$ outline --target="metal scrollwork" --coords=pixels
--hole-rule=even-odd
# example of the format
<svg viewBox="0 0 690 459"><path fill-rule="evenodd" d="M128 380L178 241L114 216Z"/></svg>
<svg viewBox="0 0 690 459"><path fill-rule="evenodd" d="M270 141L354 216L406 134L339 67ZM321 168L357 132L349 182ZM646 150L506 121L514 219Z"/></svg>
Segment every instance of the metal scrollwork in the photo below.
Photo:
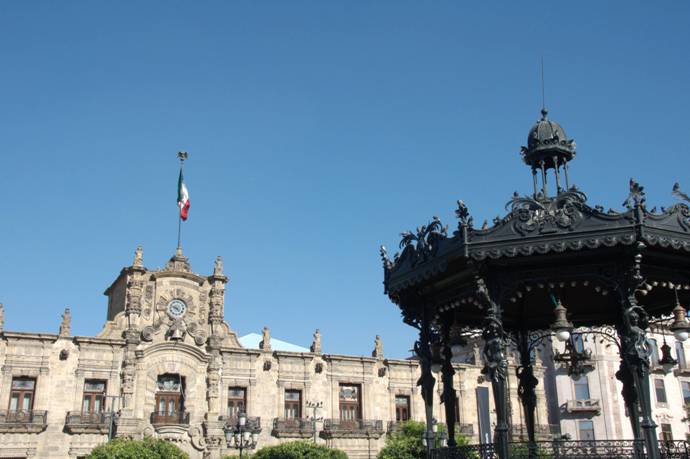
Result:
<svg viewBox="0 0 690 459"><path fill-rule="evenodd" d="M457 208L455 212L457 218L458 218L460 226L464 226L472 229L473 223L473 218L474 217L470 216L468 208L462 200L457 200Z"/></svg>
<svg viewBox="0 0 690 459"><path fill-rule="evenodd" d="M573 230L584 218L583 212L585 208L586 196L581 192L575 189L564 192L553 198L539 200L529 197L521 197L514 195L511 201L505 206L510 208L512 215L512 223L514 231L523 236L536 231L543 234L564 230Z"/></svg>
<svg viewBox="0 0 690 459"><path fill-rule="evenodd" d="M434 216L430 223L417 228L416 233L408 231L401 233L401 237L400 248L403 249L403 257L407 253L410 253L412 265L426 261L436 253L440 241L447 238L447 226L443 226L439 218Z"/></svg>

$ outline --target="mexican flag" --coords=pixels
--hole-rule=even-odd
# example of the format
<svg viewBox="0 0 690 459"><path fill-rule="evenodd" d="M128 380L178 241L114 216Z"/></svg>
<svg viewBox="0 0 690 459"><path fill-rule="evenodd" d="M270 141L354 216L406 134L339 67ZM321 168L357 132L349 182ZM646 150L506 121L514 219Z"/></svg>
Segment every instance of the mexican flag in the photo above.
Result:
<svg viewBox="0 0 690 459"><path fill-rule="evenodd" d="M190 205L189 194L186 186L184 182L183 177L182 170L180 170L178 182L178 194L177 203L180 210L180 216L183 221L187 221Z"/></svg>

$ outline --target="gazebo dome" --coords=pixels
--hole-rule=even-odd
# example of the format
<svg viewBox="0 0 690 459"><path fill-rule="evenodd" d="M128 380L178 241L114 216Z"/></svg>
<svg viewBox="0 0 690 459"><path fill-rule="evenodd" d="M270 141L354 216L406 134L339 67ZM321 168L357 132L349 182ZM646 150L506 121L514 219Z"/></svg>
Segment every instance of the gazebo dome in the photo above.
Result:
<svg viewBox="0 0 690 459"><path fill-rule="evenodd" d="M560 124L547 118L548 110L544 107L541 111L542 116L530 130L528 135L527 144L527 148L523 146L521 150L525 163L535 168L541 168L543 161L545 169L554 168L572 159L575 155L575 143L573 139L568 139L564 129Z"/></svg>

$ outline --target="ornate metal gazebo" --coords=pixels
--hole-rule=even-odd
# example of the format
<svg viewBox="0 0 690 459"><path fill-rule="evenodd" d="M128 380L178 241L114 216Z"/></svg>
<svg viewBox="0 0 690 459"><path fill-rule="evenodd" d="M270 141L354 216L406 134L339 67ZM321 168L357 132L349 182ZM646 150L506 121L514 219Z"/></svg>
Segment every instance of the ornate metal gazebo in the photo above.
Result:
<svg viewBox="0 0 690 459"><path fill-rule="evenodd" d="M532 170L533 190L527 197L515 193L506 206L508 214L476 229L466 205L458 200L458 225L451 235L438 218L412 232L404 232L400 244L401 252L390 259L382 246L385 292L401 310L404 322L419 330L419 341L414 345L423 369L420 380L430 429L432 394L435 380L430 367L441 365L442 393L449 433L447 457L463 457L454 452L455 398L452 359L459 352L468 330L480 331L483 339L483 372L492 384L496 415L493 449L500 459L509 458L509 431L506 398L507 346L513 346L520 352L519 392L528 431L530 457L535 457L535 387L539 384L533 373L531 353L536 337L552 336L568 344L573 330L601 333L602 328L614 331L607 336L618 343L621 360L617 378L622 382L624 399L634 434L632 455L655 459L662 457L652 415L649 378L651 351L646 337L650 322L663 319L680 340L688 338L688 323L683 305L690 297L690 208L683 202L659 210L646 208L644 188L631 179L629 193L621 211L588 205L586 196L570 182L568 164L575 156L575 143L542 109L542 117L529 131L527 146L521 152L524 163ZM676 183L672 194L688 202ZM577 365L577 353L573 351L572 364Z"/></svg>

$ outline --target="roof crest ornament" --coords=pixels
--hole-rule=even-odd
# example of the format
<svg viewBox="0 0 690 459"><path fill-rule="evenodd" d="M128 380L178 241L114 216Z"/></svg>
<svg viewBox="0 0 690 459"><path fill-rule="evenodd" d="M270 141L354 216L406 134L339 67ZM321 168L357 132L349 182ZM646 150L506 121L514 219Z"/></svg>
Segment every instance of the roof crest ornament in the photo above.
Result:
<svg viewBox="0 0 690 459"><path fill-rule="evenodd" d="M221 256L217 256L214 263L214 268L213 275L216 276L222 276L223 274L223 264Z"/></svg>
<svg viewBox="0 0 690 459"><path fill-rule="evenodd" d="M402 259L407 254L412 257L412 264L415 265L420 262L424 262L434 255L438 248L440 241L447 238L447 226L444 227L438 217L434 216L431 222L426 225L419 226L415 232L407 231L401 233L401 241L399 246L403 251L401 257Z"/></svg>
<svg viewBox="0 0 690 459"><path fill-rule="evenodd" d="M645 207L646 197L644 190L644 187L642 186L632 178L631 178L629 182L629 194L625 201L621 204L629 210L635 209L639 207Z"/></svg>

